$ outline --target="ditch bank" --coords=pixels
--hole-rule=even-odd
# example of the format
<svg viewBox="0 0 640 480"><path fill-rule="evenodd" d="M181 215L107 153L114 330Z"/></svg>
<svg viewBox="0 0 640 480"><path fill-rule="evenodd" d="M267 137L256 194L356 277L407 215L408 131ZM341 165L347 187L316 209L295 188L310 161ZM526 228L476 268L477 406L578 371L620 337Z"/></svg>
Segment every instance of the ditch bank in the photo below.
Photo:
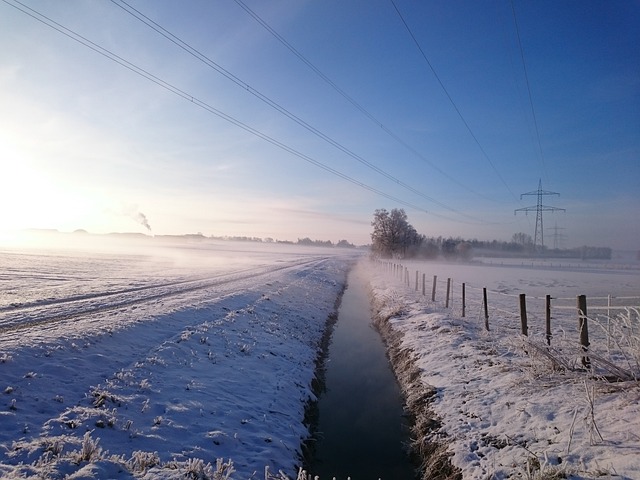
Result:
<svg viewBox="0 0 640 480"><path fill-rule="evenodd" d="M437 392L435 388L420 381L421 371L417 364L414 352L409 348L402 346L402 333L394 329L392 319L402 315L402 306L393 306L389 309L388 299L374 295L371 289L371 302L374 325L380 334L387 348L387 354L397 380L401 388L405 401L405 406L411 417L411 451L413 459L420 467L421 477L425 480L462 480L462 475L459 469L452 465L448 451L448 442L440 430L441 424L436 414L432 411L430 404Z"/></svg>
<svg viewBox="0 0 640 480"><path fill-rule="evenodd" d="M480 309L464 318L436 303L430 302L412 288L389 278L371 264L369 282L378 326L388 345L389 356L405 393L408 408L415 416L415 448L424 458L424 478L593 478L604 476L635 478L640 470L640 439L635 433L638 429L638 380L613 383L578 369L557 370L547 355L540 355L531 345L544 342L544 336L525 338L520 334L519 324L508 312L492 311L492 330L486 331ZM561 345L577 365L581 358L571 340Z"/></svg>

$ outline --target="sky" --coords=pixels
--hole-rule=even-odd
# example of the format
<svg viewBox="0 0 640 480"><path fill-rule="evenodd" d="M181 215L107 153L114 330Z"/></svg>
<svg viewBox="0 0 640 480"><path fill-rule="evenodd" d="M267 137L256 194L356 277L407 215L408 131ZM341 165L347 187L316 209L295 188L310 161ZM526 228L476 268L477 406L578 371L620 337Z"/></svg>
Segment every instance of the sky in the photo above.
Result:
<svg viewBox="0 0 640 480"><path fill-rule="evenodd" d="M0 229L47 228L69 231L223 235L268 237L283 240L302 238L369 243L374 210L404 208L412 225L424 235L506 240L519 231L535 236L537 195L520 195L541 189L560 195L544 195L542 204L566 210L543 213L546 247L602 246L630 250L640 250L640 5L635 1L444 1L370 0L365 1L237 0L191 1L1 1L0 17Z"/></svg>

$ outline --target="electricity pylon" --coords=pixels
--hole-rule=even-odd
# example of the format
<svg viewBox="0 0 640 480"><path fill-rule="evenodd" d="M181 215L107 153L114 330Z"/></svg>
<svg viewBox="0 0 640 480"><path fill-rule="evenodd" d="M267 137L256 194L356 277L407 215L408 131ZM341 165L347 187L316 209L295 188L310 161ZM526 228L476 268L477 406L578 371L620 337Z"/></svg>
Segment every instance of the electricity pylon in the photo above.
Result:
<svg viewBox="0 0 640 480"><path fill-rule="evenodd" d="M536 219L534 239L534 249L540 246L540 252L544 249L543 217L542 211L566 211L565 209L556 207L543 205L542 200L543 196L548 195L559 195L559 193L542 190L541 179L539 181L538 190L521 194L521 199L526 195L537 195L537 205L522 208L514 210L514 216L517 212L522 211L526 214L531 211L536 211Z"/></svg>
<svg viewBox="0 0 640 480"><path fill-rule="evenodd" d="M560 241L565 237L563 234L557 233L561 230L565 230L565 228L559 227L558 228L557 223L556 223L554 227L552 229L554 233L553 234L553 239L554 249L556 250L558 249L560 245Z"/></svg>

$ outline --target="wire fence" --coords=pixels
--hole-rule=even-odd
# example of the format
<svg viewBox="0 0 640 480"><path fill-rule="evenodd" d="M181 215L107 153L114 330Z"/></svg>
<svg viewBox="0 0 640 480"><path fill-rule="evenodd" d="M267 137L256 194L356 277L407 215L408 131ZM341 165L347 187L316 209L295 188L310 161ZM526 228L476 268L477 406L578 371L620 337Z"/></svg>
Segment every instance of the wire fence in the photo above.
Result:
<svg viewBox="0 0 640 480"><path fill-rule="evenodd" d="M551 361L555 369L588 372L611 381L640 380L640 296L600 296L554 297L552 293L542 296L506 293L434 275L430 276L417 270L410 271L406 266L392 261L376 260L377 268L415 294L419 300L437 307L446 309L470 322L480 322L485 330L497 336L520 336L526 344L529 353L539 355Z"/></svg>

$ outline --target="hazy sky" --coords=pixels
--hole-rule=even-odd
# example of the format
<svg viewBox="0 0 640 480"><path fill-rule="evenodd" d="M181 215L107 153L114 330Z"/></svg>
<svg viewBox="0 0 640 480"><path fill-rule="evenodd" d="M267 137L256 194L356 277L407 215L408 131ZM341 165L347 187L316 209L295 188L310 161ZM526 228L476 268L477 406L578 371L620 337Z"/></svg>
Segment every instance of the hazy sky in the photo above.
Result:
<svg viewBox="0 0 640 480"><path fill-rule="evenodd" d="M36 228L85 229L92 232L147 231L141 221L145 215L154 234L195 233L268 237L293 240L304 237L368 243L375 208L404 208L416 230L427 235L509 240L516 231L534 235L536 212L515 215L513 210L536 205L537 197L519 195L536 190L541 178L543 189L561 194L544 198L544 204L567 210L544 215L545 245L578 246L582 244L640 249L640 4L636 1L537 1L279 0L127 1L165 37L123 9L119 1L32 1L0 0L0 229ZM243 4L302 57L297 56L245 10ZM118 56L128 69L95 51L102 48ZM68 37L82 35L92 49ZM58 32L35 18L56 25Z"/></svg>

